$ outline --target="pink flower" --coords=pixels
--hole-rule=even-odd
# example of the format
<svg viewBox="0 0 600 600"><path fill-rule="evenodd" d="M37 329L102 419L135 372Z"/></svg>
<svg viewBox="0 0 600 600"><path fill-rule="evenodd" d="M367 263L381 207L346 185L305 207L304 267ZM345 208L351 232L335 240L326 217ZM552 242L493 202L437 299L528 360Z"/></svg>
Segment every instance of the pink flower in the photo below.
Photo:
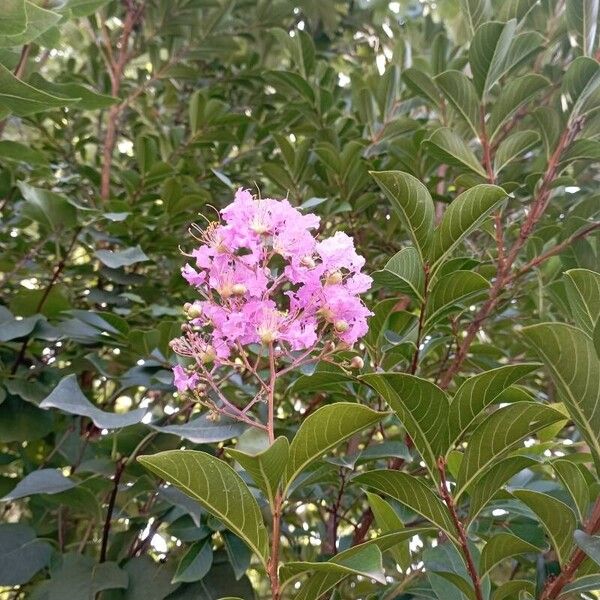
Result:
<svg viewBox="0 0 600 600"><path fill-rule="evenodd" d="M183 392L187 390L193 390L199 382L200 379L197 373L188 374L184 368L180 364L173 367L174 380L174 384L179 392Z"/></svg>
<svg viewBox="0 0 600 600"><path fill-rule="evenodd" d="M201 297L186 308L191 325L172 345L176 352L196 359L198 373L188 374L180 365L174 368L175 384L180 391L194 387L199 380L208 376L206 364L213 366L233 365L233 360L250 345L276 348L289 358L291 352L315 350L315 356L332 338L351 345L367 333L367 318L371 313L358 296L370 288L372 279L360 271L366 262L355 250L352 238L341 231L319 241L315 234L321 220L315 214L303 214L286 200L256 199L246 190L239 188L232 203L221 211L222 222L212 223L203 234L203 243L191 252L196 266L187 265L181 270L184 277Z"/></svg>

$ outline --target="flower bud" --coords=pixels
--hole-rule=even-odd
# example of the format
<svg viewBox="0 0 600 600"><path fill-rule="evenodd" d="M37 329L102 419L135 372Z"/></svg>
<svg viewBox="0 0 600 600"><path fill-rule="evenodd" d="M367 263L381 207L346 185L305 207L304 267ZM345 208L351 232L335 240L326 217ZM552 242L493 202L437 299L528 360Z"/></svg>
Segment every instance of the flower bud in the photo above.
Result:
<svg viewBox="0 0 600 600"><path fill-rule="evenodd" d="M359 356L355 356L351 359L350 364L351 368L358 369L362 369L364 366L364 360Z"/></svg>
<svg viewBox="0 0 600 600"><path fill-rule="evenodd" d="M247 291L247 287L243 284L241 283L237 283L232 286L231 291L232 289L232 294L236 296L243 296L245 295Z"/></svg>
<svg viewBox="0 0 600 600"><path fill-rule="evenodd" d="M233 286L230 284L226 283L217 290L222 299L226 299L230 297L233 293Z"/></svg>
<svg viewBox="0 0 600 600"><path fill-rule="evenodd" d="M341 333L348 331L349 327L349 326L348 322L342 319L338 319L340 320L335 321L334 326L336 332Z"/></svg>
<svg viewBox="0 0 600 600"><path fill-rule="evenodd" d="M343 278L342 273L339 271L334 271L327 276L326 280L326 284L331 285L336 285L341 283Z"/></svg>
<svg viewBox="0 0 600 600"><path fill-rule="evenodd" d="M305 256L304 256L300 262L301 265L311 269L315 267L316 264L314 260L311 256L307 255Z"/></svg>
<svg viewBox="0 0 600 600"><path fill-rule="evenodd" d="M187 313L190 309L192 306L192 304L188 302L186 302L183 307L185 313Z"/></svg>
<svg viewBox="0 0 600 600"><path fill-rule="evenodd" d="M187 311L186 311L189 318L191 319L195 319L200 317L202 313L201 309L196 306L192 305L190 305L190 306Z"/></svg>
<svg viewBox="0 0 600 600"><path fill-rule="evenodd" d="M211 345L207 345L204 351L200 352L199 356L203 364L213 363L217 355L214 349Z"/></svg>

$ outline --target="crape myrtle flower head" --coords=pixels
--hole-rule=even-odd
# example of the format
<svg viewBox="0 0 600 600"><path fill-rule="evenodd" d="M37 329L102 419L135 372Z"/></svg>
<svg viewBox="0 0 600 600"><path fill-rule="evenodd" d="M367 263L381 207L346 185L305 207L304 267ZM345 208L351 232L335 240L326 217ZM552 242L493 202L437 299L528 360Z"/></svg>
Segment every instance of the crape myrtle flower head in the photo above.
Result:
<svg viewBox="0 0 600 600"><path fill-rule="evenodd" d="M182 275L200 297L184 307L190 323L183 326L184 335L171 343L175 353L192 358L196 366L205 373L208 365L230 364L246 345L278 346L278 354L316 349L331 340L350 346L367 333L367 317L372 314L359 297L371 287L372 279L360 271L366 260L355 251L353 239L341 231L321 240L315 236L321 219L313 214L303 214L286 200L256 199L249 191L239 188L232 203L220 211L221 221L212 223L202 232L200 245L189 255L193 260L182 268ZM175 384L179 391L193 388L200 382L197 374L178 365L174 368Z"/></svg>

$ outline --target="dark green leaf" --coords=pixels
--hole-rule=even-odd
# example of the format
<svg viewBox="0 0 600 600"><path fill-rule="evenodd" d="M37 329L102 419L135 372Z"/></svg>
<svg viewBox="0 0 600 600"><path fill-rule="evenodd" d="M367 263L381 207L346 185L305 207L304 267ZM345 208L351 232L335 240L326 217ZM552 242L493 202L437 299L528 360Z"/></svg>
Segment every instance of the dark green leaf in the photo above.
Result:
<svg viewBox="0 0 600 600"><path fill-rule="evenodd" d="M235 533L240 536L265 564L267 559L267 534L258 505L247 486L233 469L224 462L204 452L185 450L172 450L149 456L142 456L137 459L147 468L184 491L225 524Z"/></svg>
<svg viewBox="0 0 600 600"><path fill-rule="evenodd" d="M365 406L347 402L339 402L335 404L321 407L304 420L290 444L288 461L283 478L286 491L296 477L309 465L346 439L356 433L376 423L384 417L386 413L377 412Z"/></svg>
<svg viewBox="0 0 600 600"><path fill-rule="evenodd" d="M48 564L52 551L51 545L46 542L36 538L35 531L26 525L13 523L7 524L0 524L0 586L13 586L25 584L41 569Z"/></svg>
<svg viewBox="0 0 600 600"><path fill-rule="evenodd" d="M458 134L446 127L443 127L438 129L424 142L427 146L434 157L443 162L472 171L483 178L486 178L486 173L476 156L466 143Z"/></svg>
<svg viewBox="0 0 600 600"><path fill-rule="evenodd" d="M36 494L56 494L75 487L75 484L56 469L47 468L49 469L40 469L32 472L27 475L15 486L13 490L3 497L1 501L11 501Z"/></svg>
<svg viewBox="0 0 600 600"><path fill-rule="evenodd" d="M407 228L420 255L422 260L428 251L434 231L434 204L426 187L412 175L399 171L383 171L370 173L390 201L394 210Z"/></svg>
<svg viewBox="0 0 600 600"><path fill-rule="evenodd" d="M536 514L547 533L558 556L561 565L565 565L573 545L573 534L575 530L576 520L574 513L569 507L552 496L531 490L515 490L512 494L527 506Z"/></svg>
<svg viewBox="0 0 600 600"><path fill-rule="evenodd" d="M556 323L546 323L528 327L523 330L524 336L546 365L560 392L567 409L590 447L598 471L600 471L600 382L596 374L600 372L600 361L590 338L582 331L569 325Z"/></svg>
<svg viewBox="0 0 600 600"><path fill-rule="evenodd" d="M138 245L121 251L97 250L94 255L104 264L110 268L114 269L125 266L129 266L133 264L150 260Z"/></svg>
<svg viewBox="0 0 600 600"><path fill-rule="evenodd" d="M426 380L412 375L400 373L377 373L363 376L362 380L377 391L397 414L427 466L433 477L437 479L437 458L445 454L449 444L447 422L449 403L445 393L434 384Z"/></svg>
<svg viewBox="0 0 600 600"><path fill-rule="evenodd" d="M395 291L421 299L424 286L424 270L418 250L413 247L407 247L402 249L389 260L382 270L373 273L373 277L374 281L390 290Z"/></svg>
<svg viewBox="0 0 600 600"><path fill-rule="evenodd" d="M507 196L506 192L501 188L497 186L482 184L471 188L459 195L450 205L445 212L441 222L435 232L429 256L432 262L441 263L456 248L459 243L475 229L480 226L483 221Z"/></svg>
<svg viewBox="0 0 600 600"><path fill-rule="evenodd" d="M233 457L251 476L256 485L263 491L272 505L275 495L288 460L289 452L289 444L288 439L282 436L277 438L273 444L265 450L257 454L249 454L240 450L232 449L227 449L227 453Z"/></svg>
<svg viewBox="0 0 600 600"><path fill-rule="evenodd" d="M136 409L123 414L105 412L94 406L85 396L78 385L76 376L72 374L63 378L49 396L44 399L40 405L42 409L56 408L65 413L89 417L99 429L115 429L129 426L140 422L146 412L145 409Z"/></svg>

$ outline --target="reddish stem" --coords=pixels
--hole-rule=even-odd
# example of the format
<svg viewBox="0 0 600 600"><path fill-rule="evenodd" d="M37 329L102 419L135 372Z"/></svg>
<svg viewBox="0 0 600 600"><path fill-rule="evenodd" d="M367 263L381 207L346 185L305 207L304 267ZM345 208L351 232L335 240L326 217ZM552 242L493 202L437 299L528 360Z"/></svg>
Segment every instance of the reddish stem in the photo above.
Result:
<svg viewBox="0 0 600 600"><path fill-rule="evenodd" d="M467 570L472 581L475 593L476 600L483 600L483 595L480 578L468 545L468 540L464 526L458 516L454 500L449 490L446 475L446 465L444 457L440 457L437 462L440 480L439 492L447 507L452 521L457 532L460 546L466 562Z"/></svg>

